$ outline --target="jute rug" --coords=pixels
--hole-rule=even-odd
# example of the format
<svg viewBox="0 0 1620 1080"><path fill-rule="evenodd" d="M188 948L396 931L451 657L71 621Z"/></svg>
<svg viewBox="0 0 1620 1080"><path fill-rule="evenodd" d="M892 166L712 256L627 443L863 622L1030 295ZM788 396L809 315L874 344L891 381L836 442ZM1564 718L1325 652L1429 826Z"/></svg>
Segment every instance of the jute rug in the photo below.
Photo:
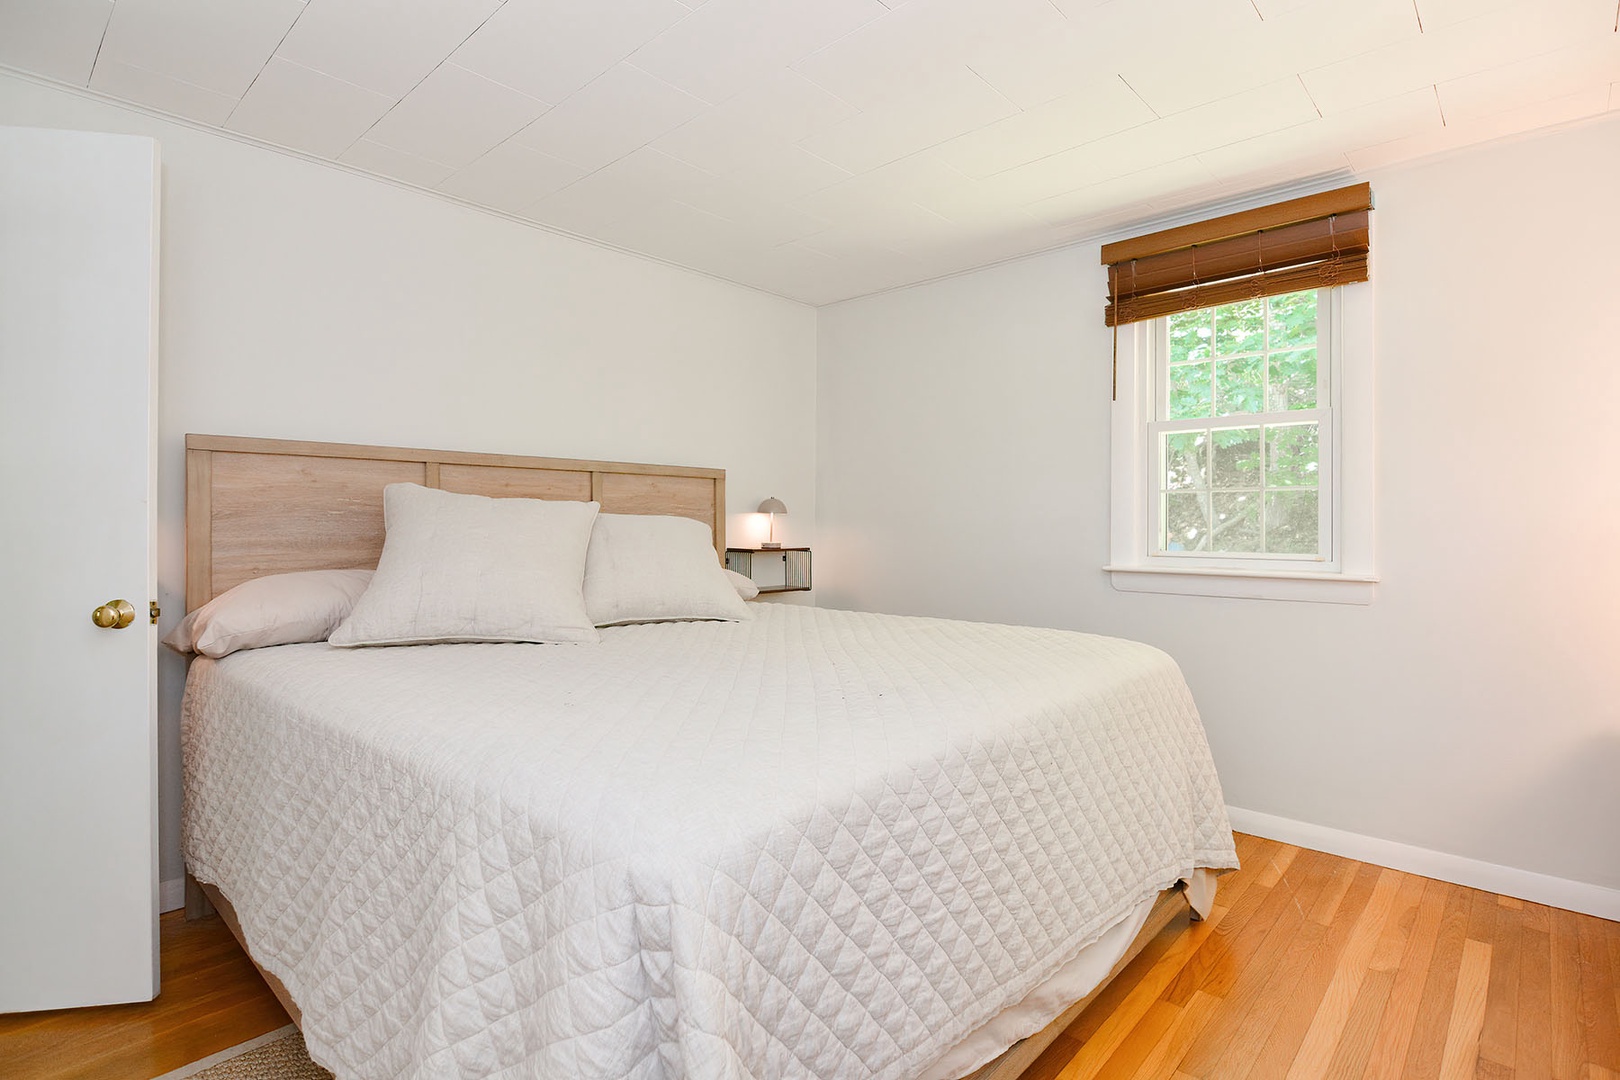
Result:
<svg viewBox="0 0 1620 1080"><path fill-rule="evenodd" d="M302 1038L295 1026L287 1026L215 1054L157 1078L155 1080L333 1080L332 1074L312 1062L306 1052Z"/></svg>

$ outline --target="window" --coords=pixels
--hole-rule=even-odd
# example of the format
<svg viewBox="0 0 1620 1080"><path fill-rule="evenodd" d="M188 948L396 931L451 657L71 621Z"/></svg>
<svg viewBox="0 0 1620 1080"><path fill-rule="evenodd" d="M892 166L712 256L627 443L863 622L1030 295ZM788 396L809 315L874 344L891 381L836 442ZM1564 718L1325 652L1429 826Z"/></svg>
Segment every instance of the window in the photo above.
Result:
<svg viewBox="0 0 1620 1080"><path fill-rule="evenodd" d="M1110 279L1106 324L1115 327L1111 575L1121 590L1362 603L1372 599L1372 424L1370 256L1370 187L1356 185L1112 243L1102 248Z"/></svg>
<svg viewBox="0 0 1620 1080"><path fill-rule="evenodd" d="M1150 536L1154 555L1179 556L1217 553L1237 559L1312 563L1332 560L1332 440L1320 437L1332 429L1331 334L1325 332L1332 292L1309 290L1179 313L1152 322L1148 337L1153 419L1147 423L1155 485Z"/></svg>

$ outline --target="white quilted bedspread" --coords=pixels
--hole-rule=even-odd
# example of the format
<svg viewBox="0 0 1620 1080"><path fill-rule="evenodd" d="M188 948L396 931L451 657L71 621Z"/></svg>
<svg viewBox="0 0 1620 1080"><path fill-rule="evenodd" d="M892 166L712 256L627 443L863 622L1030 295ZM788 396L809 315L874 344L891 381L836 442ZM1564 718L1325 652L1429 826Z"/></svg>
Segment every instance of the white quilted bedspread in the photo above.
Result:
<svg viewBox="0 0 1620 1080"><path fill-rule="evenodd" d="M341 1078L902 1078L917 1074L990 1016L1014 1003L1139 902L1199 868L1237 865L1223 800L1194 704L1174 662L1146 645L1068 632L753 604L754 620L605 629L600 645L451 645L342 651L322 644L273 648L193 663L185 704L185 852L192 872L232 898L256 956L300 1002L310 1052Z"/></svg>

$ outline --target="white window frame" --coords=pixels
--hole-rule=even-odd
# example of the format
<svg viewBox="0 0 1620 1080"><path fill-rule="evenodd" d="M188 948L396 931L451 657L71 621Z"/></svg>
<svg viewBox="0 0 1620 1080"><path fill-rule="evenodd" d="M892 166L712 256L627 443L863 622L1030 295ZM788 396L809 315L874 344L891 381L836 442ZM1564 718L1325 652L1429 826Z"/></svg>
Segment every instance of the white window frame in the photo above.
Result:
<svg viewBox="0 0 1620 1080"><path fill-rule="evenodd" d="M1117 397L1112 410L1111 548L1108 572L1120 591L1359 604L1371 603L1377 578L1373 568L1373 322L1370 284L1361 283L1322 291L1319 309L1327 315L1318 348L1326 358L1328 403L1320 436L1322 553L1315 556L1276 556L1197 552L1156 552L1159 523L1159 429L1176 424L1158 419L1156 406L1166 321L1161 319L1119 327L1117 357ZM1265 423L1264 416L1243 417L1241 427Z"/></svg>

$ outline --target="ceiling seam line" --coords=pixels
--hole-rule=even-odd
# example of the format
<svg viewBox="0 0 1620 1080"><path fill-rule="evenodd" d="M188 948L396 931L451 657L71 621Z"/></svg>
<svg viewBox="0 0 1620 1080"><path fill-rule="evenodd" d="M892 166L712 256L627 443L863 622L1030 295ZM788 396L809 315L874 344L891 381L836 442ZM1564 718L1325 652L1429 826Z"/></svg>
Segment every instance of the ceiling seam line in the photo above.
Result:
<svg viewBox="0 0 1620 1080"><path fill-rule="evenodd" d="M406 98L423 84L430 77L447 63L457 50L464 45L496 15L506 6L507 0L500 0L496 7L439 61L391 104L388 109L345 147L338 157L349 152L397 108Z"/></svg>
<svg viewBox="0 0 1620 1080"><path fill-rule="evenodd" d="M116 9L117 0L113 0L113 3L109 5L107 20L103 27L89 73L86 78L86 88L93 81L95 73L110 27L111 21Z"/></svg>
<svg viewBox="0 0 1620 1080"><path fill-rule="evenodd" d="M297 13L252 79L233 105L229 113L219 126L223 128L227 126L271 62L277 57L279 50L308 9L307 3L300 7Z"/></svg>
<svg viewBox="0 0 1620 1080"><path fill-rule="evenodd" d="M1164 118L1126 79L1122 73L1116 73L1118 78L1127 88L1153 115L1156 121Z"/></svg>

